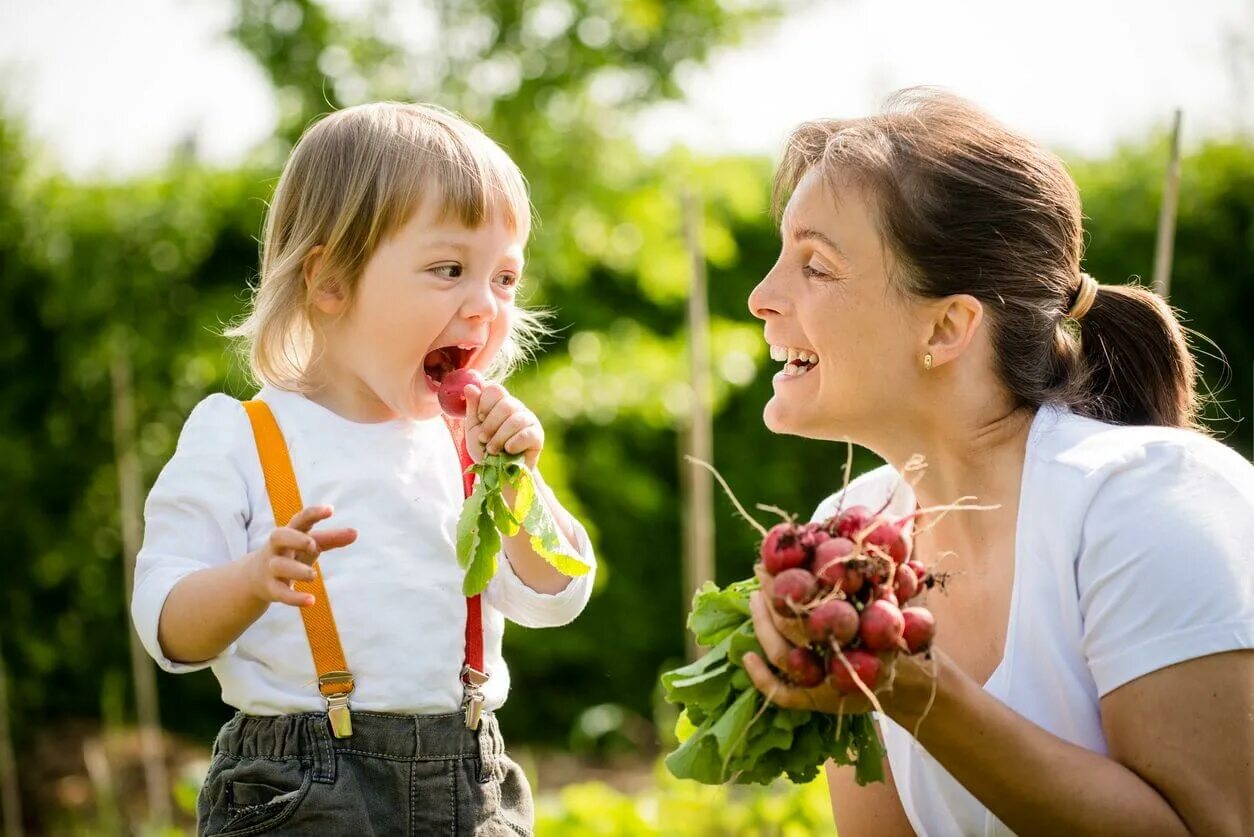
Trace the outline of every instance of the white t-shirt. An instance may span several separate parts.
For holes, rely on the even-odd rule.
[[[359,536],[353,544],[321,554],[319,564],[348,665],[356,680],[350,706],[362,710],[431,714],[457,711],[461,703],[460,672],[464,663],[466,606],[462,588],[464,573],[455,558],[455,526],[464,497],[456,448],[442,419],[356,424],[297,394],[266,386],[257,396],[270,406],[286,440],[304,505],[331,504],[336,512],[322,527],[355,527]],[[168,594],[178,581],[194,571],[234,561],[263,545],[275,524],[249,420],[240,402],[219,393],[202,400],[187,420],[175,451],[146,500],[144,541],[137,562],[132,608],[133,621],[147,650],[167,672],[182,673],[211,666],[221,685],[223,702],[252,715],[268,715],[325,710],[299,608],[275,603],[216,659],[193,665],[175,664],[164,656],[157,640],[158,620]],[[577,617],[589,599],[594,572],[575,578],[558,595],[541,594],[521,583],[502,554],[497,573],[483,596],[484,663],[490,679],[484,688],[486,707],[496,709],[505,701],[510,676],[500,651],[505,618],[529,627],[559,626]],[[596,570],[586,533],[577,523],[573,552]]]
[[[1231,449],[1198,433],[1166,428],[1112,426],[1048,406],[1037,412],[1028,439],[1016,533],[1015,571],[1004,657],[983,688],[1026,718],[1067,741],[1105,755],[1107,748],[1100,717],[1100,698],[1123,684],[1169,665],[1214,653],[1254,647],[1254,468]],[[909,822],[920,836],[1004,835],[1013,833],[967,791],[901,726],[883,717],[880,722],[894,779]],[[852,482],[846,502],[878,508],[892,493],[891,513],[906,514],[916,507],[912,491],[887,465]],[[814,519],[830,517],[840,497],[836,494],[819,506]]]

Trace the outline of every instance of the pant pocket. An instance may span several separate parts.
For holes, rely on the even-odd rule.
[[[224,759],[207,779],[199,833],[208,837],[244,837],[265,832],[279,827],[291,819],[309,792],[312,784],[312,768],[294,759],[279,760],[261,759]]]

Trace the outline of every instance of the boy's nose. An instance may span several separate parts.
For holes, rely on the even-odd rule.
[[[475,285],[468,295],[462,306],[462,314],[466,319],[474,321],[490,321],[495,319],[499,311],[499,302],[493,293],[489,282]]]

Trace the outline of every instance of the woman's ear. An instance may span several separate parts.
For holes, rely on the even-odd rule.
[[[931,329],[924,351],[931,355],[931,369],[957,359],[967,350],[983,320],[983,304],[974,296],[963,294],[946,297],[936,301],[931,319]]]
[[[320,276],[323,270],[324,250],[323,245],[315,245],[309,252],[302,263],[303,276],[308,296],[314,307],[322,313],[335,316],[343,312],[346,300],[341,286],[338,281],[330,277]]]

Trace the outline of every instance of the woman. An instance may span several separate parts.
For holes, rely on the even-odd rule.
[[[890,773],[887,783],[858,788],[849,769],[827,771],[841,837],[917,832],[928,834],[1254,834],[1254,469],[1234,452],[1196,431],[1195,368],[1178,321],[1161,299],[1135,286],[1101,286],[1080,270],[1083,237],[1078,192],[1059,160],[960,100],[927,91],[904,91],[882,114],[861,120],[810,122],[794,131],[777,178],[777,199],[784,198],[781,257],[748,300],[778,358],[790,349],[763,417],[772,431],[865,445],[890,463],[852,483],[844,500],[906,513],[973,495],[996,510],[950,514],[916,539],[915,556],[952,574],[945,591],[927,594],[939,629],[933,662],[900,661],[893,687],[878,695]],[[758,656],[745,662],[757,687],[780,705],[837,712],[841,699],[828,687],[806,690],[789,686]],[[766,656],[779,668],[789,648],[761,594],[754,595],[755,626]],[[929,465],[914,490],[897,476],[915,453]],[[866,700],[849,698],[844,711],[869,711]],[[839,498],[830,498],[815,516],[830,516]]]

